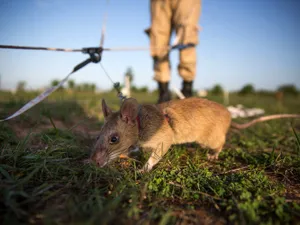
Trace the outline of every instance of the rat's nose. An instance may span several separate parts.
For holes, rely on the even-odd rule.
[[[106,165],[107,161],[106,159],[106,155],[104,151],[97,151],[93,153],[91,157],[91,159],[95,162],[98,167],[102,167]]]

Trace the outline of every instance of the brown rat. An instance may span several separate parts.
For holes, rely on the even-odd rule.
[[[124,101],[118,112],[113,112],[102,99],[102,110],[104,115],[105,121],[97,141],[91,155],[91,159],[101,167],[117,158],[122,154],[128,154],[131,149],[141,147],[146,150],[150,150],[151,154],[147,162],[142,169],[149,172],[160,160],[165,155],[172,144],[179,144],[195,142],[202,146],[207,147],[211,150],[208,154],[208,159],[211,160],[217,159],[225,143],[227,133],[230,126],[240,129],[246,128],[258,122],[279,118],[296,117],[300,118],[300,115],[291,115],[287,114],[262,117],[245,124],[241,124],[231,123],[231,114],[225,107],[215,102],[200,98],[191,98],[180,100],[175,100],[157,105],[139,105],[135,99],[129,98]]]

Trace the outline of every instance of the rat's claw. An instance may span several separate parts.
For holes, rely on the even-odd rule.
[[[220,154],[216,153],[212,154],[208,153],[207,156],[208,160],[211,161],[218,160],[218,155]]]
[[[148,171],[144,171],[146,170],[143,168],[141,169],[140,169],[136,172],[143,174]]]
[[[138,170],[138,172],[143,173],[149,172],[150,171],[152,167],[149,167],[149,165],[147,162],[143,167],[142,169]]]

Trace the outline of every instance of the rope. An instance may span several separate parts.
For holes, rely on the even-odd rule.
[[[54,51],[71,52],[82,52],[82,49],[76,49],[60,48],[43,47],[38,47],[24,46],[8,45],[0,45],[0,48],[5,49],[14,49],[31,50],[39,50]]]
[[[101,51],[148,51],[152,48],[148,47],[138,47],[140,46],[134,47],[119,47],[111,48],[95,47],[78,49],[64,48],[43,47],[26,46],[10,45],[0,45],[0,49],[9,49],[30,50],[39,50],[50,51],[71,52],[77,52],[88,53],[87,49],[88,50]],[[189,43],[184,45],[182,44],[178,44],[165,47],[151,47],[155,49],[168,50],[178,49],[180,50],[191,47],[195,47],[195,44]],[[102,47],[104,41],[101,41]],[[104,40],[104,38],[101,39]]]

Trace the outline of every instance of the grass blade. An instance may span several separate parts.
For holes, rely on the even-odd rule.
[[[298,148],[298,154],[300,157],[300,139],[293,126],[291,126],[295,137],[296,137]]]

